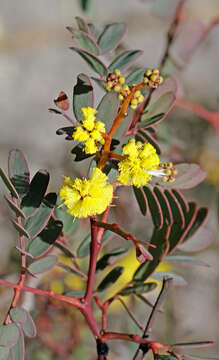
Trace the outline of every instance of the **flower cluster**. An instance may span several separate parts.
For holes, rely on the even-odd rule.
[[[100,214],[104,212],[109,205],[112,199],[113,195],[113,187],[111,184],[107,184],[108,177],[98,168],[94,168],[92,175],[90,179],[81,179],[77,178],[73,181],[68,177],[66,177],[63,185],[60,190],[60,197],[64,202],[68,209],[68,213],[75,217],[81,218],[85,218],[96,214]]]
[[[98,146],[103,145],[105,142],[103,135],[105,132],[105,125],[101,121],[97,121],[95,116],[97,112],[96,110],[90,107],[86,107],[88,108],[83,108],[81,109],[84,119],[81,121],[81,125],[76,126],[75,130],[72,136],[74,140],[78,140],[85,143],[85,145],[84,150],[86,154],[93,154],[97,152],[98,150]]]
[[[143,82],[151,88],[156,88],[161,84],[162,84],[164,79],[162,78],[164,77],[160,76],[159,69],[155,69],[151,70],[146,70],[146,73],[145,71]]]
[[[124,146],[122,152],[125,159],[118,163],[119,174],[118,181],[125,185],[133,185],[137,187],[143,186],[147,184],[151,179],[153,174],[158,168],[160,161],[155,148],[149,143],[145,143],[137,142],[133,139],[130,139],[128,143]]]

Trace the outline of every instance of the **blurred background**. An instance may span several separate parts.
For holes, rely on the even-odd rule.
[[[68,49],[73,43],[70,35],[64,27],[75,24],[74,16],[82,16],[101,26],[114,22],[126,22],[129,30],[122,43],[125,49],[144,49],[144,54],[137,63],[143,67],[157,67],[165,49],[167,32],[177,4],[177,0],[128,0],[124,1],[112,0],[93,0],[87,14],[82,11],[78,1],[72,0],[5,1],[0,0],[0,109],[1,113],[0,128],[0,163],[2,168],[6,170],[8,153],[11,148],[18,148],[24,151],[31,166],[32,175],[39,169],[47,169],[50,173],[50,191],[57,191],[62,182],[62,175],[86,174],[88,162],[83,162],[76,166],[72,161],[71,144],[55,134],[57,128],[68,125],[63,119],[48,112],[59,92],[64,91],[71,97],[78,73],[93,74],[79,56]],[[212,232],[214,239],[213,246],[196,256],[208,263],[210,267],[191,267],[181,270],[188,282],[189,286],[170,290],[167,315],[155,323],[156,331],[161,341],[189,340],[215,340],[218,344],[207,352],[215,356],[219,350],[219,264],[218,259],[219,253],[217,219],[219,180],[219,163],[218,140],[212,128],[206,121],[176,106],[160,128],[161,134],[166,134],[164,148],[170,144],[177,145],[177,158],[191,162],[198,162],[210,174],[205,182],[195,189],[184,192],[188,199],[196,200],[198,204],[210,207],[210,215],[206,227]],[[26,358],[35,360],[66,359],[92,359],[93,342],[88,333],[84,328],[81,315],[55,304],[48,304],[47,299],[36,299],[36,303],[26,301],[29,306],[35,309],[35,317],[39,324],[39,337],[30,344]],[[218,74],[219,48],[218,44],[219,26],[217,26],[199,46],[180,76],[180,93],[185,99],[200,103],[208,109],[213,111],[219,108],[219,87]],[[11,281],[15,279],[16,257],[13,248],[16,243],[16,236],[9,219],[9,211],[3,197],[5,191],[1,182],[0,213],[1,236],[0,247],[0,274],[8,274]],[[185,15],[188,20],[202,21],[206,26],[219,14],[219,0],[187,0],[185,6]],[[136,204],[128,213],[123,211],[133,196],[121,191],[123,210],[118,209],[115,218],[121,218],[121,225],[126,224],[128,219],[130,230],[137,229],[140,235],[145,231],[141,224],[143,218],[136,218]],[[136,347],[129,344],[119,343],[112,344],[113,353],[110,358],[129,358]],[[10,291],[1,290],[0,307],[2,320],[11,295]],[[118,330],[123,321],[123,332],[129,326],[129,331],[134,331],[127,321],[121,320],[118,314],[122,310],[118,307],[113,310],[111,321],[118,319]],[[64,344],[65,350],[56,349],[54,341]],[[40,333],[44,334],[51,331],[51,336],[44,342]],[[96,84],[96,105],[99,101],[101,93]],[[144,308],[138,314],[144,317]],[[63,340],[63,333],[69,336]]]

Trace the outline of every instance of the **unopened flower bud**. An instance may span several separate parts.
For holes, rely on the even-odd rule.
[[[145,74],[148,78],[152,73],[152,71],[150,70],[146,70],[145,73]]]
[[[118,94],[118,99],[122,101],[123,99],[124,101],[124,98],[122,94]]]
[[[122,74],[121,73],[119,69],[115,69],[114,72],[114,74],[118,75]]]
[[[120,76],[119,81],[120,84],[124,84],[125,82],[125,78],[122,76]]]
[[[119,85],[115,85],[113,89],[115,92],[120,92],[120,88],[121,89]]]

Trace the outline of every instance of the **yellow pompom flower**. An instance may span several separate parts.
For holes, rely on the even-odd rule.
[[[76,127],[74,132],[72,136],[74,140],[77,140],[85,143],[85,145],[84,150],[86,154],[93,154],[97,152],[98,150],[98,146],[102,145],[106,142],[103,136],[103,133],[105,133],[105,124],[100,121],[96,121],[96,116],[97,110],[94,109],[90,107],[86,107],[88,108],[82,108],[81,110],[84,118],[81,122],[81,124]]]
[[[104,212],[111,201],[113,196],[113,186],[107,183],[108,176],[102,172],[99,168],[94,168],[91,178],[87,180],[86,178],[81,179],[77,178],[73,181],[68,177],[65,178],[64,183],[59,192],[61,200],[63,200],[65,205],[68,207],[67,213],[68,213],[75,217],[81,218],[85,218],[93,215],[100,214]]]
[[[150,143],[146,143],[136,142],[134,139],[130,139],[128,143],[124,146],[122,152],[125,157],[125,159],[118,163],[119,174],[118,181],[125,185],[133,185],[137,187],[143,186],[147,184],[151,179],[153,175],[157,175],[161,171],[157,171],[160,161],[155,149]],[[163,170],[162,173],[163,176]]]

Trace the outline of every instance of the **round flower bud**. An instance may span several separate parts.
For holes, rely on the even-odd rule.
[[[131,100],[131,105],[137,105],[138,104],[138,100],[134,98],[134,99]]]
[[[150,77],[150,79],[153,83],[154,82],[157,80],[157,75],[156,74],[152,74]]]
[[[118,99],[122,101],[123,99],[124,101],[124,98],[122,94],[118,94]]]
[[[153,74],[155,74],[159,75],[159,69],[156,68],[152,70]]]
[[[146,70],[145,73],[146,77],[150,76],[152,73],[152,71],[150,70]]]
[[[114,72],[114,74],[118,75],[122,74],[121,73],[119,69],[115,69]]]
[[[147,77],[144,77],[143,80],[144,84],[148,84],[149,80]]]
[[[124,84],[125,82],[125,78],[122,76],[120,76],[119,81],[120,84]]]
[[[119,85],[115,85],[113,89],[115,92],[120,92],[120,88],[121,89]]]
[[[164,80],[164,79],[161,75],[159,78],[159,84],[162,84]]]
[[[129,89],[129,87],[126,83],[124,86],[123,84],[123,89],[126,91],[130,90]]]
[[[136,98],[140,96],[141,94],[140,90],[138,90],[134,93],[134,97],[136,97]]]
[[[130,108],[134,110],[137,108],[137,103],[136,105],[132,104],[131,103]]]

